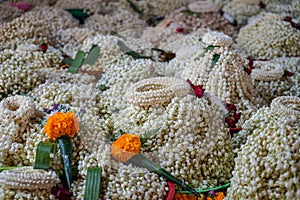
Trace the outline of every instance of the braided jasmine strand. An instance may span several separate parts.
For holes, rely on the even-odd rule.
[[[8,170],[6,170],[0,173],[0,183],[3,187],[13,189],[26,189],[30,190],[45,189],[49,190],[61,181],[54,171],[48,171],[36,169],[34,169],[31,167],[21,167],[23,168],[19,168]]]
[[[190,87],[184,80],[176,78],[170,77],[154,77],[156,78],[151,78],[143,80],[132,85],[126,93],[125,95],[130,103],[134,105],[141,106],[147,106],[167,103],[170,102],[173,97],[177,96],[181,97],[187,95],[190,91]]]

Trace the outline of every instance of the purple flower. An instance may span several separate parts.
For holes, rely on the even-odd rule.
[[[217,196],[217,193],[213,190],[211,190],[210,193],[211,195],[216,196]]]
[[[61,186],[57,186],[52,189],[52,194],[54,194],[58,200],[71,200],[71,197],[72,195],[65,187]]]

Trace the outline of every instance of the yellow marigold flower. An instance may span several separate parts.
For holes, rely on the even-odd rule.
[[[110,151],[113,158],[123,163],[124,163],[130,159],[133,156],[139,153],[141,148],[141,142],[139,136],[132,134],[123,134],[114,142],[112,143]]]
[[[44,133],[47,134],[50,139],[55,140],[63,136],[67,135],[72,138],[78,132],[79,128],[79,123],[78,119],[74,114],[73,112],[64,113],[60,112],[58,112],[53,115],[49,117],[48,118],[46,123],[44,126]]]

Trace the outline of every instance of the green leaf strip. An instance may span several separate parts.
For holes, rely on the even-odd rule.
[[[127,1],[132,9],[139,14],[142,15],[143,13],[131,0],[127,0]]]
[[[201,17],[201,13],[200,12],[196,12],[186,9],[188,10],[182,10],[181,13],[191,16],[193,16],[197,18],[200,18]]]
[[[64,167],[64,170],[65,174],[69,189],[71,188],[72,180],[72,140],[71,138],[67,136],[64,136],[57,139],[60,149],[62,159]]]
[[[118,37],[126,41],[127,39],[123,36],[118,33],[119,32],[114,31],[110,31],[110,35]]]
[[[213,68],[216,64],[218,61],[220,57],[220,55],[219,54],[215,54],[213,57],[212,63],[211,64],[211,68]]]
[[[228,188],[230,186],[230,182],[228,183],[227,183],[223,185],[211,188],[201,189],[197,189],[195,190],[199,193],[204,193],[209,192],[213,190],[216,191]],[[188,194],[192,194],[191,193],[190,191],[180,190],[176,190],[176,193]]]
[[[36,152],[36,157],[33,169],[49,169],[50,165],[50,155],[51,153],[55,154],[57,150],[57,144],[53,142],[40,142],[38,145]]]
[[[82,24],[84,23],[84,20],[90,16],[84,9],[64,9],[67,11]]]
[[[151,59],[151,57],[145,56],[142,55],[137,52],[134,51],[127,46],[126,45],[125,43],[119,40],[118,40],[117,44],[122,51],[126,54],[132,56],[133,58],[140,59]]]
[[[84,64],[88,64],[92,65],[95,64],[96,61],[100,53],[100,47],[97,45],[93,44],[86,58],[83,63]]]
[[[180,180],[172,175],[164,169],[154,163],[145,157],[141,154],[136,154],[127,161],[126,164],[128,164],[130,163],[136,166],[146,168],[148,171],[153,172],[166,179],[184,188],[184,189],[189,191],[197,196],[200,196],[198,192],[197,192],[192,188],[188,185],[183,182],[185,181]]]
[[[83,62],[85,55],[86,54],[82,51],[78,51],[75,58],[71,63],[69,68],[68,71],[74,74],[77,73]]]
[[[101,188],[101,178],[102,168],[96,167],[94,168],[89,168],[87,169],[86,184],[84,198],[84,200],[94,200],[99,199],[100,192]]]

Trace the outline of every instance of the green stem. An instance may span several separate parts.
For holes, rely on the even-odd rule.
[[[194,194],[199,197],[200,197],[199,193],[197,191],[186,184],[185,185],[184,181],[180,180],[172,175],[164,169],[154,163],[145,157],[141,154],[137,154],[127,161],[128,164],[131,163],[135,165],[136,166],[146,168],[148,171],[153,172],[180,186]]]

